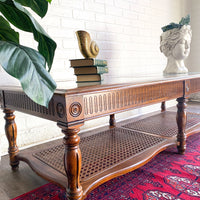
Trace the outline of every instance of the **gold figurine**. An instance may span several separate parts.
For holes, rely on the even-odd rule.
[[[80,30],[81,31],[77,31],[76,33],[77,39],[78,37],[78,42],[80,51],[85,58],[94,58],[98,55],[99,51],[99,50],[98,46],[95,41],[92,41],[90,36],[88,32]]]

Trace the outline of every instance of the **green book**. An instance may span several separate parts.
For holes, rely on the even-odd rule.
[[[87,59],[76,59],[70,60],[71,67],[75,67],[88,66],[107,66],[107,60],[103,60],[91,58]]]
[[[74,73],[75,75],[86,74],[99,74],[108,73],[108,67],[96,66],[88,66],[86,67],[74,67]]]

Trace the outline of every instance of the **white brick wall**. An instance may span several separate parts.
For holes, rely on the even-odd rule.
[[[189,13],[191,14],[191,18],[192,36],[191,51],[189,57],[186,61],[186,65],[191,72],[200,72],[200,59],[199,55],[200,47],[200,28],[199,24],[200,20],[200,15],[199,11],[200,7],[200,1],[196,0],[193,0],[189,1],[185,0],[185,9],[186,14]],[[190,98],[194,100],[200,101],[200,93],[196,93],[191,95]]]
[[[38,20],[48,33],[57,43],[58,47],[56,51],[55,58],[51,73],[56,81],[64,80],[73,81],[77,78],[73,74],[73,70],[69,68],[69,59],[78,58],[83,58],[79,51],[75,31],[82,29],[88,31],[93,39],[98,43],[100,50],[98,57],[100,59],[108,59],[109,74],[105,75],[110,77],[123,75],[128,76],[133,75],[161,73],[166,65],[166,59],[159,49],[159,41],[161,33],[161,27],[172,21],[178,22],[182,16],[182,9],[183,0],[90,0],[53,0],[49,8],[48,13],[45,18],[41,20],[37,17]],[[21,114],[16,111],[16,120],[18,124],[18,143],[20,147],[62,135],[54,123]],[[0,132],[1,148],[3,153],[7,152],[7,143],[4,134],[4,122],[0,119]],[[24,45],[36,46],[36,44],[32,39],[29,34],[24,34],[23,41]],[[129,115],[141,113],[142,109],[129,112]],[[100,125],[102,121],[107,122],[107,118],[103,118],[101,122],[95,119],[95,124]],[[87,122],[85,128],[91,127],[93,123]],[[118,119],[124,117],[124,115],[118,115]],[[3,118],[2,111],[0,117]]]
[[[188,0],[186,3],[186,11],[187,13],[191,13],[191,18],[192,36],[191,51],[189,57],[186,62],[187,66],[188,67],[190,71],[196,72],[200,72],[200,58],[199,54],[200,50],[200,37],[199,39],[200,33],[200,25],[199,27],[200,19],[200,15],[199,11],[200,7],[200,1],[196,0],[192,0],[189,2]]]

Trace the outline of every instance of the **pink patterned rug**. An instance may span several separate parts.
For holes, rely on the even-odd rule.
[[[200,200],[200,133],[192,136],[187,139],[187,148],[185,156],[177,154],[176,148],[171,148],[166,150],[159,154],[147,164],[140,168],[123,176],[114,179],[108,182],[103,184],[94,190],[87,196],[86,200],[99,200],[97,199],[106,200]],[[65,191],[52,183],[49,183],[45,185],[27,193],[13,199],[11,200],[66,200]]]

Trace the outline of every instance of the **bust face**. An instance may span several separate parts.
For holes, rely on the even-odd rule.
[[[190,52],[191,37],[187,32],[178,42],[175,46],[173,50],[172,51],[172,56],[177,60],[183,60],[188,57],[188,56]]]

